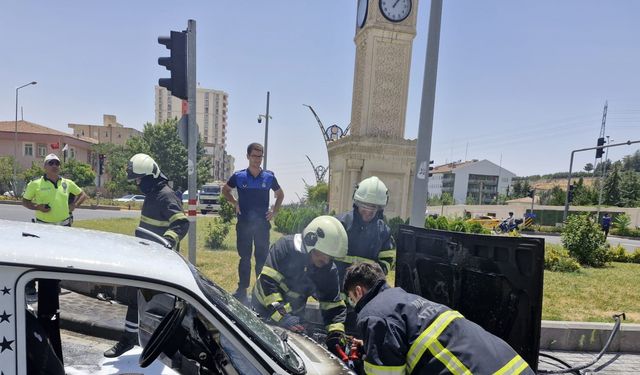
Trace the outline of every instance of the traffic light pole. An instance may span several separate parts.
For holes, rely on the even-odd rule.
[[[566,222],[568,214],[569,206],[569,192],[571,184],[572,164],[573,166],[574,154],[577,152],[592,150],[599,149],[607,149],[611,147],[615,147],[625,145],[629,145],[637,143],[640,143],[640,140],[634,141],[629,141],[621,143],[609,145],[605,145],[593,147],[574,150],[571,153],[569,173],[565,201],[565,205],[563,217],[563,222]]]
[[[188,163],[187,167],[188,175],[189,207],[189,214],[188,218],[190,223],[188,235],[188,259],[191,264],[196,265],[196,209],[191,210],[191,207],[196,205],[197,199],[197,143],[199,135],[198,128],[196,121],[196,20],[188,20],[187,35],[187,83],[188,105]]]

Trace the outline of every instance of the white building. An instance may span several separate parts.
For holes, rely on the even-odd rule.
[[[226,153],[227,120],[228,104],[228,94],[224,91],[200,88],[196,89],[196,120],[205,151],[205,155],[211,158],[212,169],[210,175],[212,180],[225,180],[230,176],[225,172],[233,169],[233,161],[225,157]],[[157,124],[170,119],[180,119],[183,112],[183,101],[175,97],[166,88],[155,85],[155,120]]]
[[[461,204],[468,202],[471,204],[490,204],[496,199],[498,194],[506,194],[508,188],[511,184],[512,179],[517,175],[487,160],[480,160],[474,160],[462,162],[456,162],[438,166],[433,169],[432,175],[429,179],[428,192],[429,197],[441,196],[444,192],[452,195],[456,203]]]

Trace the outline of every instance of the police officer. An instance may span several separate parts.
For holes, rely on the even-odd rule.
[[[348,235],[348,245],[347,256],[336,260],[341,280],[343,280],[345,271],[348,266],[356,262],[378,262],[386,274],[394,267],[396,255],[395,245],[388,225],[384,222],[383,211],[388,201],[388,190],[384,183],[376,176],[372,176],[363,180],[356,186],[353,196],[353,210],[347,212],[337,216],[345,228]]]
[[[64,178],[59,175],[60,169],[60,161],[56,154],[50,154],[45,157],[44,162],[45,175],[31,181],[27,186],[23,196],[22,205],[28,209],[35,210],[36,222],[43,223],[67,226],[71,226],[71,213],[86,200],[87,196],[72,180]],[[69,198],[71,193],[76,197],[69,203]]]
[[[364,342],[364,369],[367,374],[496,374],[535,374],[526,362],[504,341],[486,331],[478,325],[466,319],[458,312],[405,291],[400,288],[391,288],[386,282],[385,276],[378,264],[359,263],[349,267],[345,273],[344,287],[358,314],[357,327],[360,336]]]
[[[139,226],[165,238],[171,245],[173,249],[178,250],[180,241],[188,232],[189,222],[182,209],[182,202],[168,185],[168,179],[161,171],[156,162],[147,154],[139,153],[130,158],[126,169],[128,181],[135,181],[141,191],[145,196],[142,208]],[[107,358],[118,357],[130,349],[137,343],[138,327],[137,288],[127,288],[128,307],[125,319],[125,332],[121,339],[111,348],[103,353]]]
[[[326,343],[328,349],[335,352],[336,345],[345,346],[344,324],[346,306],[340,295],[340,290],[337,268],[331,259],[346,255],[347,235],[341,223],[332,216],[319,216],[310,222],[301,234],[290,235],[282,237],[271,247],[265,264],[254,288],[252,302],[254,309],[267,320],[293,331],[300,332],[304,331],[302,317],[308,296],[313,296],[318,300],[326,331],[328,332]]]
[[[248,303],[246,290],[249,286],[251,273],[251,256],[255,245],[255,271],[256,277],[260,274],[269,250],[269,231],[271,227],[270,221],[277,213],[284,198],[284,194],[273,172],[268,170],[264,170],[260,167],[263,157],[263,147],[258,143],[250,143],[247,148],[247,158],[249,162],[249,167],[243,170],[237,171],[232,175],[222,189],[222,193],[229,203],[235,206],[237,217],[236,229],[237,233],[237,250],[240,257],[238,268],[239,280],[237,290],[233,293],[234,297],[244,303]],[[274,191],[276,198],[273,208],[269,207],[270,190]],[[230,193],[234,187],[237,191],[237,199]]]

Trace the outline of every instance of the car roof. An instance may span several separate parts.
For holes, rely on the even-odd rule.
[[[126,235],[76,228],[4,220],[0,220],[0,264],[33,266],[37,268],[84,271],[89,273],[116,274],[126,277],[143,278],[179,285],[194,290],[198,289],[188,264],[181,255],[154,242]]]

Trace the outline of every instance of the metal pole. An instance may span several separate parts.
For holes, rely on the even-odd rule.
[[[191,209],[192,204],[195,207],[197,198],[197,156],[198,126],[196,122],[196,20],[188,20],[187,35],[187,84],[188,106],[188,164],[187,168],[188,172],[189,210],[189,222],[188,257],[191,264],[196,265],[196,211]]]
[[[609,148],[607,148],[605,156],[605,160],[603,164],[601,180],[599,192],[597,211],[596,219],[599,220],[600,211],[602,202],[602,198],[604,182],[606,175],[606,170],[608,159],[608,154]],[[609,138],[611,137],[607,136],[606,135],[607,141],[607,145],[611,144],[610,143]]]
[[[263,157],[263,167],[266,171],[267,169],[267,152],[268,136],[269,114],[269,109],[270,93],[268,90],[267,94],[266,107],[265,127],[265,131]]]
[[[428,37],[423,83],[419,129],[416,151],[415,178],[414,179],[410,225],[418,227],[424,227],[426,198],[428,194],[428,178],[434,110],[439,46],[441,17],[442,11],[442,0],[432,0],[431,2]]]
[[[569,206],[569,201],[568,194],[570,187],[571,183],[572,163],[573,165],[574,156],[575,152],[581,150],[573,150],[571,154],[569,172],[567,186],[567,191],[565,199],[565,206],[563,216],[563,222],[566,222],[568,214]]]
[[[15,118],[14,141],[14,150],[13,173],[13,196],[16,197],[19,195],[17,189],[17,155],[18,133],[18,104],[19,90],[27,86],[37,84],[36,80],[31,82],[23,85],[16,88],[15,103]]]

